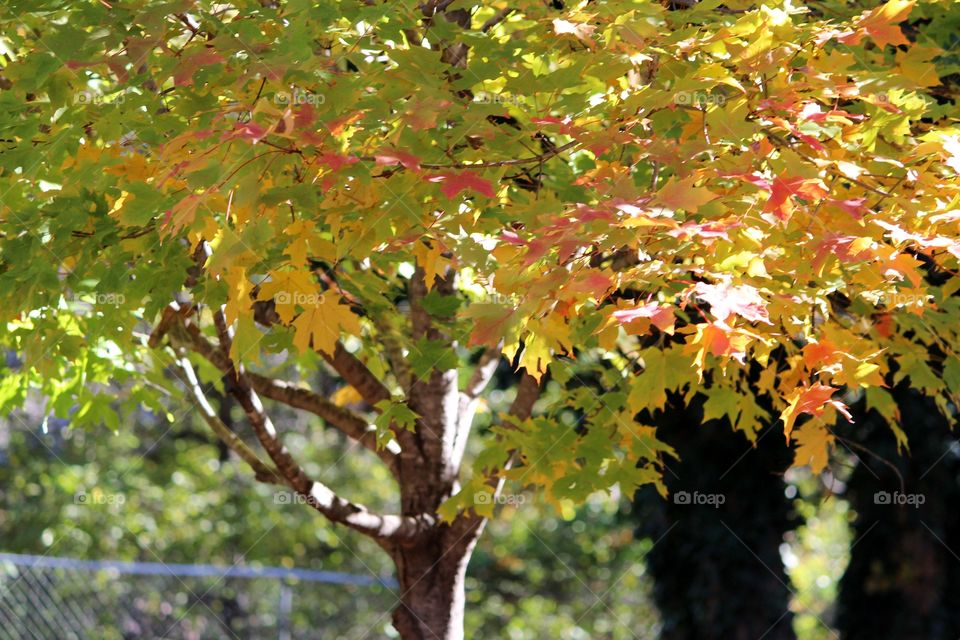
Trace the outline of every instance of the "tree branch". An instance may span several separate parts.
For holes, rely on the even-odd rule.
[[[487,348],[483,353],[464,389],[460,394],[457,431],[453,451],[453,464],[457,469],[461,464],[475,415],[480,402],[480,395],[489,383],[495,373],[500,361],[502,349],[502,344],[495,347]]]
[[[346,382],[355,388],[366,402],[372,406],[391,397],[389,390],[383,384],[361,361],[351,354],[338,342],[333,355],[321,351],[320,354]],[[253,305],[255,321],[265,327],[269,327],[280,322],[272,301],[255,301]]]
[[[367,368],[365,364],[349,352],[338,341],[333,356],[322,351],[321,354],[328,363],[345,381],[356,389],[367,403],[374,407],[379,401],[390,399],[391,394],[384,384]]]
[[[256,453],[231,430],[222,421],[209,403],[201,387],[194,370],[187,356],[182,356],[176,361],[186,377],[184,381],[188,388],[190,401],[198,410],[211,429],[222,442],[248,464],[254,472],[257,480],[265,483],[286,485],[286,482],[276,469],[270,467],[258,457]]]
[[[473,399],[478,397],[486,387],[493,376],[499,363],[502,352],[502,341],[498,346],[487,348],[483,353],[477,364],[471,377],[462,393],[465,399]]]
[[[436,487],[453,487],[458,470],[452,463],[457,430],[459,402],[458,375],[457,369],[442,371],[432,368],[426,380],[415,382],[411,387],[408,404],[412,410],[420,416],[416,437],[428,466],[428,473],[433,473]],[[423,266],[417,266],[408,284],[412,336],[414,340],[422,338],[440,342],[453,349],[457,344],[439,328],[422,304],[430,284],[442,295],[451,295],[454,291],[455,274],[451,268],[444,276],[437,275],[433,283],[427,283]],[[447,318],[436,318],[441,321]]]
[[[505,7],[498,10],[492,17],[485,21],[481,28],[482,32],[486,33],[505,19],[515,10],[509,7]]]
[[[264,396],[292,407],[313,413],[349,437],[373,452],[395,473],[396,461],[395,450],[377,448],[376,433],[365,420],[348,409],[340,407],[312,391],[251,372],[244,373],[254,391]],[[228,374],[233,370],[233,364],[230,358],[203,336],[196,324],[180,322],[170,332],[170,336],[177,342],[185,345],[203,357],[221,371]]]
[[[518,384],[517,394],[509,410],[509,415],[521,421],[529,418],[532,414],[533,407],[540,395],[540,383],[528,373],[524,372]],[[488,479],[488,484],[494,487],[493,496],[495,503],[505,485],[506,477],[504,473],[512,468],[517,461],[518,453],[513,449],[508,452],[508,457],[501,470],[494,470],[493,473],[498,475],[491,475]]]
[[[365,507],[340,498],[327,486],[310,478],[279,439],[276,431],[242,367],[238,368],[229,360],[233,384],[230,391],[245,412],[256,436],[282,476],[293,490],[306,498],[307,503],[332,521],[342,524],[371,537],[384,546],[388,546],[394,540],[413,536],[434,523],[432,516],[423,515],[418,517],[376,514]],[[229,353],[231,340],[222,310],[214,312],[220,342],[220,351],[225,355]]]

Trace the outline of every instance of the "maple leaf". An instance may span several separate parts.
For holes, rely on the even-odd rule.
[[[915,0],[890,0],[886,3],[864,14],[859,23],[860,30],[873,38],[878,46],[883,47],[889,44],[895,45],[906,45],[910,44],[897,24],[905,20],[915,4]]]
[[[292,321],[295,331],[293,344],[301,353],[308,352],[310,348],[330,354],[334,353],[341,331],[359,336],[360,330],[359,318],[351,311],[349,306],[339,303],[331,294],[325,294],[317,304],[309,305]]]
[[[693,363],[697,370],[699,380],[702,381],[705,367],[707,353],[723,358],[733,358],[742,364],[745,360],[747,348],[751,340],[757,337],[747,332],[739,330],[733,330],[727,325],[720,323],[701,323],[696,325],[696,334],[693,340],[686,345],[686,352],[696,353]]]
[[[558,18],[553,20],[554,33],[561,35],[567,34],[572,35],[592,48],[596,46],[595,41],[591,37],[597,27],[581,23],[576,23],[562,19]]]
[[[690,212],[694,212],[701,206],[715,199],[717,195],[705,187],[696,187],[697,176],[689,176],[682,179],[673,178],[656,194],[655,201],[664,208],[673,211],[681,209]]]
[[[334,172],[338,171],[345,166],[348,166],[359,162],[359,158],[349,155],[345,156],[340,154],[330,153],[322,153],[317,156],[317,161],[321,164],[328,166]]]
[[[717,319],[719,324],[724,325],[728,317],[734,313],[751,322],[759,322],[771,324],[766,307],[766,303],[760,295],[756,288],[750,285],[738,285],[734,286],[727,283],[713,284],[698,282],[695,286],[694,291],[698,297],[710,305],[710,311]]]
[[[443,275],[445,266],[447,262],[442,256],[443,250],[438,241],[434,239],[429,242],[418,242],[415,247],[414,252],[417,259],[417,265],[424,270],[424,281],[428,290],[433,287],[437,277]]]
[[[245,268],[238,266],[231,266],[226,271],[224,279],[228,286],[228,299],[224,311],[227,322],[232,325],[241,315],[250,309],[252,302],[250,295],[254,287],[247,277]]]
[[[743,399],[736,391],[728,387],[718,386],[703,390],[706,397],[703,407],[703,421],[718,420],[725,417],[729,419],[730,426],[735,426],[741,411],[741,406]]]
[[[495,345],[503,336],[509,332],[509,327],[519,321],[515,309],[500,305],[498,304],[472,304],[464,315],[473,321],[473,329],[467,346],[473,347],[482,345],[489,346]]]
[[[817,342],[812,342],[807,344],[802,350],[804,362],[808,369],[813,370],[817,365],[824,364],[830,364],[838,360],[841,356],[841,354],[834,344],[828,340],[824,339]]]
[[[819,179],[791,178],[780,175],[774,178],[770,186],[770,197],[765,206],[765,211],[774,213],[783,222],[790,218],[795,207],[792,198],[798,196],[813,200],[826,196],[828,192],[821,186]]]
[[[376,153],[374,156],[377,164],[384,165],[395,165],[399,164],[409,170],[416,171],[420,171],[420,159],[414,155],[401,151],[394,150]]]
[[[224,62],[224,57],[211,48],[205,48],[200,51],[181,59],[177,66],[174,76],[174,82],[175,86],[186,86],[193,83],[196,72],[203,67]]]
[[[852,422],[852,417],[844,404],[840,401],[830,399],[839,389],[819,383],[798,388],[787,397],[788,405],[779,416],[784,423],[784,433],[789,443],[795,422],[799,415],[804,413],[819,417],[830,405]]]
[[[663,306],[654,301],[630,308],[622,308],[612,312],[612,317],[622,325],[626,325],[630,332],[640,334],[646,333],[650,323],[671,336],[674,332],[675,318],[673,307]]]
[[[164,223],[165,230],[172,234],[185,227],[192,225],[196,217],[197,210],[202,201],[202,196],[198,194],[192,194],[187,196],[175,204],[170,210],[166,212]]]
[[[258,300],[274,300],[276,311],[284,323],[288,324],[293,320],[298,305],[303,307],[314,304],[320,296],[317,284],[313,276],[307,271],[302,269],[273,272],[270,279],[262,284],[258,293]]]
[[[811,421],[795,431],[793,435],[794,440],[797,444],[794,460],[794,466],[800,466],[809,465],[814,474],[820,473],[828,464],[830,451],[836,439],[826,426],[816,421]]]
[[[429,176],[427,178],[428,182],[441,183],[441,192],[449,199],[454,199],[461,191],[469,189],[479,194],[489,198],[495,197],[496,193],[492,184],[488,181],[479,177],[468,171],[459,173],[451,172]]]
[[[221,136],[223,140],[227,140],[235,138],[245,139],[254,143],[258,142],[269,134],[269,130],[254,122],[239,124],[230,131]]]
[[[577,275],[573,281],[566,286],[565,290],[574,293],[588,294],[594,299],[599,301],[609,292],[613,284],[609,276],[596,270],[589,269]]]

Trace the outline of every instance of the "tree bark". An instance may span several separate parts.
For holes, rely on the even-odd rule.
[[[393,623],[403,640],[462,640],[464,636],[465,574],[473,550],[482,528],[482,522],[478,519],[459,518],[451,525],[441,525],[433,528],[406,544],[394,547],[390,552],[396,566],[400,593],[400,602],[393,612]]]

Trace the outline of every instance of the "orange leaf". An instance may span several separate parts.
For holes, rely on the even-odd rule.
[[[696,176],[689,176],[681,180],[673,178],[656,194],[656,202],[666,209],[673,210],[682,209],[689,212],[696,211],[701,206],[715,199],[717,195],[705,187],[696,187],[694,183],[698,180]]]
[[[884,47],[888,44],[899,45],[906,45],[910,44],[897,24],[905,20],[915,4],[915,0],[890,0],[890,1],[864,15],[859,24],[860,28],[873,39],[878,46]]]
[[[818,416],[822,414],[829,404],[835,408],[849,420],[853,419],[844,404],[837,400],[830,400],[837,389],[829,386],[817,383],[808,387],[802,387],[797,389],[788,397],[789,403],[786,409],[782,412],[780,417],[784,422],[784,428],[786,439],[789,443],[796,419],[803,413]]]

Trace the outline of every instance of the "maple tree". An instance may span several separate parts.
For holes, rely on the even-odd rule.
[[[6,2],[2,10],[0,274],[5,344],[23,360],[3,375],[0,405],[13,408],[35,388],[59,417],[117,429],[138,405],[166,416],[186,398],[260,480],[290,487],[327,518],[374,538],[395,561],[401,593],[393,622],[403,638],[462,637],[463,575],[474,545],[508,481],[535,487],[562,512],[596,491],[653,485],[663,494],[662,464],[674,452],[635,416],[664,409],[668,392],[706,395],[705,419],[724,418],[752,439],[763,422],[782,418],[786,440],[797,445],[795,464],[822,469],[836,440],[830,425],[847,414],[843,393],[861,391],[904,441],[886,379],[907,380],[946,413],[960,391],[956,346],[959,277],[933,284],[923,278],[930,270],[955,273],[959,257],[960,133],[940,84],[953,65],[935,39],[910,40],[900,23],[950,14],[950,2],[897,0],[869,7],[812,7],[711,0],[680,8],[647,1],[566,2],[431,0],[407,2],[33,0]],[[271,401],[313,413],[389,468],[397,484],[397,513],[383,515],[336,494],[289,448],[269,416]],[[226,429],[206,395],[210,383],[222,385],[244,411],[249,432]],[[492,414],[483,392],[498,366],[516,371],[510,409]],[[331,399],[304,382],[318,366],[339,375],[345,388]]]

